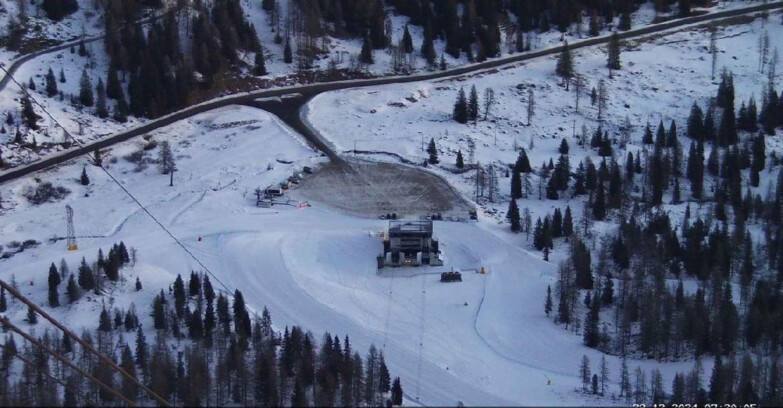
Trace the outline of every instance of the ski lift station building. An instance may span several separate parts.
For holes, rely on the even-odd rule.
[[[384,254],[378,257],[378,267],[391,266],[418,266],[422,265],[439,266],[443,265],[443,257],[437,239],[433,238],[433,222],[429,220],[390,220],[388,230],[384,240]]]

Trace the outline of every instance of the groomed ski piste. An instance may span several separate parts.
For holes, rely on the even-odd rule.
[[[269,308],[277,329],[296,324],[315,332],[348,335],[357,349],[366,349],[371,343],[384,350],[391,371],[401,376],[407,404],[414,405],[556,405],[580,405],[600,402],[575,391],[581,385],[576,370],[583,353],[598,362],[601,354],[581,345],[581,337],[551,323],[542,310],[547,285],[554,285],[557,267],[524,250],[504,228],[490,223],[435,222],[435,231],[447,256],[444,267],[391,270],[378,276],[374,259],[382,250],[381,240],[369,233],[385,229],[387,221],[349,215],[317,205],[303,209],[287,206],[256,208],[253,190],[282,180],[298,167],[323,165],[325,158],[305,145],[301,138],[267,113],[246,107],[229,107],[194,117],[154,133],[152,139],[170,141],[178,164],[174,188],[154,164],[139,173],[123,157],[148,142],[141,139],[115,146],[104,157],[110,172],[230,290],[240,289],[253,309]],[[43,244],[2,261],[4,280],[14,277],[23,293],[39,304],[46,304],[46,274],[49,264],[64,258],[74,269],[83,255],[89,259],[121,240],[138,251],[137,265],[122,270],[128,284],[109,287],[106,295],[98,298],[90,294],[76,304],[51,310],[54,316],[74,327],[93,327],[96,314],[103,304],[126,308],[132,303],[143,314],[160,288],[165,290],[177,275],[201,268],[103,173],[84,159],[38,175],[39,179],[69,188],[72,192],[61,202],[32,207],[18,193],[35,181],[22,180],[2,186],[6,210],[0,222],[3,241],[35,239]],[[101,236],[105,238],[78,238],[79,250],[67,252],[64,241],[50,242],[52,236],[63,236],[66,230],[64,204],[74,207],[77,236]],[[438,272],[462,268],[463,283],[440,284]],[[690,362],[666,364],[633,362],[646,368],[663,367],[667,373],[690,368]],[[10,318],[23,324],[25,309],[11,306]],[[92,183],[81,187],[77,177],[85,165]],[[620,360],[609,356],[611,373],[620,374]],[[138,275],[145,289],[137,294],[131,287]],[[483,266],[490,272],[484,276],[470,271]],[[600,404],[618,403],[606,398]]]

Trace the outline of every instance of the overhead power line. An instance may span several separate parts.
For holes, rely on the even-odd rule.
[[[127,403],[130,406],[136,406],[134,402],[130,400],[115,390],[83,370],[68,360],[34,337],[18,328],[5,316],[0,316],[0,321],[3,325],[45,351],[52,356],[63,363],[81,374],[95,384],[96,384],[111,394]],[[170,404],[166,406],[171,406]]]
[[[48,372],[46,371],[41,371],[41,373],[55,381],[66,389],[69,389],[73,392],[78,395],[84,400],[86,405],[94,407],[99,407],[99,405],[93,401],[84,393],[78,390],[74,390],[71,383],[69,384]],[[20,353],[16,352],[13,355],[13,357],[17,358],[34,370],[38,368],[36,364],[24,357]],[[6,346],[0,344],[1,349],[5,350]]]
[[[95,153],[87,155],[93,158],[93,163],[98,167],[126,194],[139,206],[141,210],[145,213],[179,246],[206,272],[229,293],[233,293],[225,283],[224,283],[205,265],[167,228],[121,183],[96,158]],[[44,113],[59,127],[63,130],[64,134],[80,147],[84,147],[83,143],[72,135],[39,101],[34,98],[27,89],[14,78],[9,76],[10,80],[17,84],[25,95],[34,103],[39,106]],[[9,75],[5,68],[0,66],[0,70]]]
[[[81,345],[100,359],[102,363],[108,366],[136,384],[150,396],[164,406],[171,407],[171,404],[122,368],[118,366],[109,358],[97,350],[91,345],[75,334],[47,313],[34,303],[19,293],[15,288],[4,281],[0,279],[0,286],[10,293],[14,297],[16,298],[39,314],[58,328],[67,336]],[[25,333],[18,333],[32,342],[38,342],[33,337]],[[5,316],[1,316],[0,322],[10,322]],[[69,366],[73,365],[68,362]]]

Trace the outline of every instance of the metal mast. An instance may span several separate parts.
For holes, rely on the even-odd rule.
[[[76,242],[75,231],[73,219],[73,210],[70,205],[66,205],[67,223],[67,246],[68,250],[73,251],[78,249],[78,246]]]

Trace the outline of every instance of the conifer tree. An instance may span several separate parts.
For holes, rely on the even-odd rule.
[[[122,349],[120,361],[120,367],[132,377],[136,377],[136,367],[130,346],[126,344]],[[121,392],[125,397],[132,401],[136,401],[137,386],[133,381],[123,376],[121,382],[121,387],[120,385]]]
[[[432,29],[429,21],[425,24],[423,39],[420,52],[427,62],[428,67],[433,67],[436,65],[436,61],[437,55],[434,47],[433,40]]]
[[[96,89],[97,98],[96,105],[96,113],[98,117],[103,118],[107,118],[109,115],[107,104],[106,95],[104,84],[102,79],[100,77]]]
[[[379,391],[382,393],[388,393],[391,387],[390,380],[390,374],[386,365],[384,355],[382,349],[379,354]]]
[[[45,78],[46,84],[45,89],[48,96],[52,97],[58,94],[57,84],[57,80],[54,73],[50,67]]]
[[[56,307],[60,306],[58,290],[58,286],[61,282],[60,276],[54,263],[52,263],[49,269],[48,284],[48,302],[51,307]]]
[[[284,47],[283,57],[284,63],[289,64],[293,62],[292,50],[291,47],[290,42],[290,38],[286,36],[286,39]]]
[[[604,219],[606,215],[605,198],[603,183],[598,183],[596,192],[593,204],[593,218],[600,221]]]
[[[656,133],[655,142],[655,148],[657,149],[661,149],[665,146],[666,142],[666,134],[664,125],[662,120],[660,120],[658,128]]]
[[[95,279],[93,274],[93,270],[88,266],[84,257],[83,257],[80,265],[78,271],[78,281],[79,285],[83,290],[87,291],[91,290],[95,288]]]
[[[464,88],[460,88],[457,99],[454,105],[453,113],[453,117],[456,122],[464,124],[467,123],[469,119],[468,106],[467,99],[464,90]]]
[[[702,198],[704,173],[704,166],[703,145],[700,141],[696,143],[692,142],[689,152],[686,175],[691,184],[691,192],[693,197],[697,199]]]
[[[521,148],[516,161],[514,169],[522,173],[528,173],[532,172],[532,168],[529,161],[528,157],[524,148]]]
[[[265,64],[265,60],[263,50],[256,53],[254,64],[254,75],[259,76],[263,76],[268,74]]]
[[[5,313],[7,310],[7,301],[4,288],[0,288],[0,313]]]
[[[714,110],[712,106],[710,106],[705,114],[704,119],[702,131],[704,140],[712,140],[715,138],[716,132],[715,117]]]
[[[608,50],[607,65],[610,70],[610,77],[612,70],[617,70],[621,69],[620,56],[621,51],[618,33],[615,30],[610,37],[608,44]]]
[[[516,167],[512,170],[512,174],[510,182],[511,184],[510,191],[512,200],[518,199],[523,197],[522,188],[522,183],[520,171]]]
[[[178,318],[184,317],[186,300],[186,295],[184,285],[184,283],[180,274],[179,273],[174,282],[173,287],[174,305],[174,309],[176,313]]]
[[[563,46],[558,58],[556,68],[556,74],[565,80],[566,84],[566,90],[568,90],[570,81],[574,74],[573,62],[570,49],[568,44],[566,40]]]
[[[86,70],[83,70],[80,82],[79,101],[81,105],[88,107],[92,107],[94,104],[94,96],[92,88],[91,81],[88,75]]]
[[[468,105],[468,119],[475,123],[477,121],[479,109],[478,93],[475,86],[476,85],[472,85],[469,98]]]
[[[582,391],[587,392],[591,377],[590,362],[589,358],[584,354],[580,364],[580,377],[582,381]]]
[[[429,159],[428,160],[429,164],[438,164],[439,162],[437,148],[433,137],[431,139],[428,145],[427,151],[429,155]]]
[[[86,186],[90,184],[90,180],[86,172],[86,166],[84,166],[80,177],[80,183],[85,186]]]
[[[148,361],[148,348],[145,335],[140,324],[136,330],[135,353],[135,362],[141,370],[142,372],[146,372],[146,369]]]
[[[244,299],[242,294],[239,290],[235,290],[233,308],[233,314],[235,326],[235,332],[241,337],[247,338],[251,333],[251,327],[249,317],[245,305]]]
[[[606,389],[606,382],[608,381],[609,371],[608,365],[606,359],[604,355],[602,355],[600,366],[600,394],[604,396]]]
[[[59,82],[62,83],[66,83],[66,79],[63,68],[62,67],[59,73]]]
[[[704,140],[703,129],[704,123],[703,114],[701,108],[694,102],[691,108],[690,114],[688,119],[687,128],[687,136],[693,140]]]
[[[99,317],[99,323],[98,330],[104,332],[110,332],[112,329],[112,323],[108,312],[105,307],[103,307]]]
[[[201,280],[199,276],[192,270],[189,280],[188,287],[188,295],[191,297],[195,297],[201,295]]]
[[[509,204],[508,214],[508,218],[510,222],[510,227],[513,232],[519,232],[521,228],[520,220],[520,216],[519,209],[517,205],[516,200],[512,198]]]
[[[168,141],[164,141],[160,143],[159,158],[159,168],[162,174],[168,174],[171,172],[176,170],[176,167],[173,154],[170,145]]]
[[[373,50],[373,46],[369,35],[364,37],[364,38],[360,53],[358,59],[361,63],[370,65],[374,63]]]
[[[35,113],[31,100],[26,93],[21,99],[21,111],[23,122],[28,129],[33,130],[37,130],[38,128],[37,122],[41,117]],[[19,132],[17,126],[17,134],[21,135]],[[7,117],[10,117],[10,113],[8,115]]]
[[[407,23],[404,28],[403,39],[402,37],[403,51],[409,54],[414,51],[413,50],[413,44],[411,35],[408,28],[408,27]]]
[[[36,84],[32,77],[30,77],[28,83],[28,89],[32,91],[36,91]]]
[[[398,406],[402,405],[403,395],[403,391],[401,385],[400,378],[396,376],[392,384],[391,393],[391,399],[392,405]]]
[[[66,292],[68,297],[69,303],[73,303],[79,300],[80,296],[80,291],[73,274],[70,274],[66,288]]]
[[[107,75],[106,86],[106,95],[108,98],[116,100],[123,96],[123,93],[118,74],[116,67],[112,64],[109,68]]]
[[[573,232],[573,225],[572,214],[569,206],[567,206],[563,217],[562,232],[563,237],[570,237]]]
[[[34,325],[37,324],[38,318],[37,319],[37,314],[33,308],[32,307],[28,307],[27,316],[27,321],[30,325]]]
[[[561,143],[558,149],[558,152],[562,155],[568,155],[569,151],[569,146],[565,138],[564,137],[561,141]]]
[[[649,145],[654,143],[653,136],[649,122],[648,121],[645,127],[642,143],[646,145]]]
[[[461,150],[458,150],[458,152],[456,158],[456,166],[459,170],[460,169],[464,168],[464,162]]]
[[[113,118],[119,123],[123,123],[127,122],[127,116],[129,109],[128,105],[125,98],[124,93],[120,87],[119,93],[117,99],[117,103]]]
[[[721,146],[726,146],[734,144],[738,142],[738,137],[736,128],[735,115],[732,104],[725,108],[721,117],[721,120],[718,131],[718,139]]]

